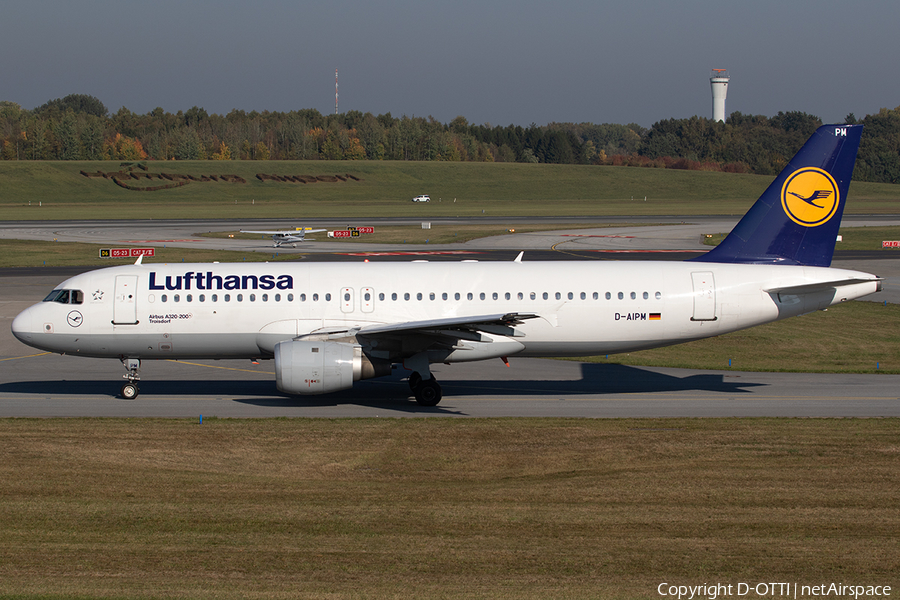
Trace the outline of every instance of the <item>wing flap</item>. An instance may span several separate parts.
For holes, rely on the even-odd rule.
[[[503,314],[482,315],[413,321],[365,326],[358,330],[357,335],[365,336],[418,331],[424,333],[429,332],[446,334],[448,330],[483,331],[497,334],[503,328],[511,329],[514,325],[518,325],[529,319],[538,318],[537,314],[523,313],[507,313]],[[513,335],[512,331],[506,335]]]

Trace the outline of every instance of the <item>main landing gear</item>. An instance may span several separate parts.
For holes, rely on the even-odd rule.
[[[415,396],[417,403],[422,406],[432,407],[437,405],[440,401],[442,397],[442,392],[441,387],[433,376],[430,370],[430,363],[426,352],[421,352],[408,358],[404,362],[404,367],[412,371],[408,379],[409,385]]]
[[[130,400],[136,398],[139,393],[138,382],[140,378],[139,372],[141,363],[140,359],[122,357],[120,360],[128,372],[123,378],[127,379],[127,383],[123,385],[120,392],[122,398]]]
[[[413,372],[408,379],[409,385],[415,396],[417,403],[422,406],[431,407],[436,406],[442,398],[442,390],[440,385],[433,376],[426,380],[417,372]]]

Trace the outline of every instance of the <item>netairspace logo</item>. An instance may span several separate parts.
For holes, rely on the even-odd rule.
[[[752,584],[743,582],[732,584],[677,585],[664,582],[657,587],[657,593],[663,597],[670,597],[679,600],[730,598],[791,598],[795,599],[820,598],[851,598],[856,599],[870,597],[891,597],[892,586],[874,585],[846,585],[842,583],[825,583],[817,585],[808,585],[784,582],[768,582]]]

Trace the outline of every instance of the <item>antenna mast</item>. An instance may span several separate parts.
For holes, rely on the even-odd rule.
[[[338,113],[338,69],[336,69],[335,72],[335,115],[339,114]]]

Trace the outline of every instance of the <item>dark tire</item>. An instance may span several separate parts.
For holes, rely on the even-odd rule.
[[[436,406],[442,398],[442,391],[441,387],[436,380],[433,378],[428,380],[424,380],[419,384],[415,390],[415,395],[417,403],[422,406],[431,407]]]
[[[139,390],[136,384],[130,383],[126,383],[121,389],[121,394],[122,398],[130,400],[135,398],[139,395]]]

